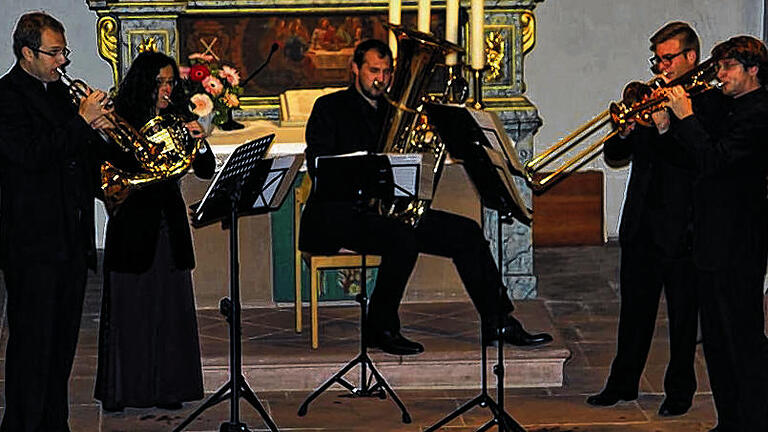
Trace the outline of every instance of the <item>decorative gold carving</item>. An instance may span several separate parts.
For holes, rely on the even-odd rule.
[[[156,38],[152,36],[147,38],[143,38],[137,49],[139,53],[148,52],[158,52],[158,46]]]
[[[113,74],[113,81],[116,88],[119,82],[118,61],[118,52],[117,21],[112,16],[102,16],[97,23],[97,42],[99,55],[111,65]]]
[[[535,41],[535,18],[533,14],[529,12],[524,12],[520,17],[522,28],[522,40],[523,54],[527,53],[533,48]]]
[[[503,32],[497,32],[491,31],[486,34],[485,43],[486,62],[489,68],[484,78],[485,83],[495,81],[502,76],[502,70],[505,54],[505,42]]]

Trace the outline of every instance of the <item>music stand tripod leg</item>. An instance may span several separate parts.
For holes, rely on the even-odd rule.
[[[342,377],[347,373],[356,365],[361,361],[359,356],[347,363],[344,367],[331,377],[327,379],[324,383],[309,395],[301,405],[298,411],[298,416],[304,416],[307,412],[309,404],[333,384],[338,383],[351,392],[354,392],[355,388]]]
[[[367,272],[366,255],[362,253],[361,272],[361,293],[356,296],[356,300],[360,305],[360,320],[361,324],[360,353],[340,370],[309,395],[298,409],[298,416],[305,416],[310,403],[334,383],[338,383],[347,389],[353,396],[366,397],[379,397],[383,399],[388,393],[402,413],[402,423],[411,423],[411,418],[405,406],[380,373],[374,366],[367,352],[366,326],[367,316]],[[359,387],[352,386],[344,377],[356,364],[360,366],[361,370]],[[369,386],[369,377],[367,369],[370,369],[370,376],[375,378],[376,382],[373,386]]]
[[[174,427],[173,432],[180,432],[196,418],[207,409],[225,400],[229,397],[229,393],[232,382],[230,381],[225,384],[212,395],[180,424],[175,429]]]
[[[276,431],[278,430],[276,425],[266,411],[251,388],[249,386],[243,377],[241,376],[240,384],[240,388],[242,397],[246,399],[250,404],[261,416],[264,422],[271,431]]]

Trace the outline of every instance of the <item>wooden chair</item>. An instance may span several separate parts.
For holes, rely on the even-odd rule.
[[[312,183],[309,175],[305,174],[300,186],[295,189],[294,212],[294,241],[295,263],[295,312],[296,332],[301,334],[302,328],[302,260],[306,263],[310,271],[310,302],[311,324],[311,349],[317,349],[319,345],[318,328],[318,298],[320,278],[320,272],[324,270],[351,268],[363,268],[363,258],[367,268],[379,267],[381,260],[380,256],[368,255],[363,255],[344,249],[340,250],[338,254],[330,255],[319,255],[300,251],[298,245],[301,214],[303,207],[306,202],[310,192]]]

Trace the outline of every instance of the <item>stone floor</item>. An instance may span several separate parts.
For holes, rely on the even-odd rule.
[[[565,366],[564,386],[508,389],[504,400],[507,411],[529,431],[566,432],[648,431],[661,432],[707,431],[715,421],[703,357],[700,351],[695,359],[700,386],[691,411],[686,415],[668,420],[659,418],[655,413],[662,398],[662,380],[668,349],[664,305],[660,309],[656,335],[641,384],[641,395],[637,401],[600,409],[589,407],[584,402],[585,396],[600,389],[607,373],[615,347],[615,332],[618,310],[617,277],[618,249],[614,244],[601,247],[552,248],[537,250],[535,258],[540,297],[533,305],[522,304],[520,309],[543,310],[549,315],[559,342],[573,354]],[[258,391],[258,377],[246,377],[281,430],[310,431],[421,431],[479,392],[475,389],[447,390],[395,389],[412,415],[413,423],[403,425],[398,409],[390,400],[345,398],[345,392],[327,392],[311,403],[307,416],[297,417],[296,412],[307,391]],[[71,383],[71,429],[76,432],[98,431],[170,431],[200,404],[188,403],[179,411],[128,409],[121,413],[105,413],[92,397],[96,362],[100,279],[97,274],[89,282],[80,340]],[[273,363],[276,357],[293,358],[318,355],[309,350],[309,331],[296,335],[292,328],[293,317],[291,308],[251,309],[243,313],[244,349]],[[356,351],[357,327],[338,324],[346,318],[351,323],[358,311],[352,307],[322,308],[321,349],[343,358],[351,357]],[[225,327],[215,311],[199,311],[203,361],[206,368],[206,389],[217,388],[210,371],[219,370],[224,378],[227,352]],[[425,343],[428,350],[442,350],[454,343],[450,338],[438,338],[420,331],[417,317],[467,310],[468,304],[414,305],[403,305],[403,318],[408,334]],[[185,430],[192,431],[217,431],[221,422],[229,420],[229,407],[226,401],[206,412]],[[475,408],[452,422],[443,430],[455,432],[477,430],[490,418],[487,408]],[[245,402],[241,402],[241,418],[251,430],[266,430],[258,414]],[[3,326],[0,348],[4,352],[7,328]],[[526,321],[526,325],[534,330],[538,324]]]

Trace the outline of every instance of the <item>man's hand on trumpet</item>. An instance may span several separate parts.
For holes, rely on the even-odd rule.
[[[685,90],[680,86],[676,86],[665,90],[665,94],[669,100],[664,105],[672,110],[676,117],[683,119],[689,116],[693,115],[693,111],[691,99]]]
[[[89,91],[87,96],[80,101],[78,112],[81,117],[94,129],[104,129],[113,127],[112,123],[103,116],[114,111],[112,107],[107,108],[109,100],[106,94],[100,90]]]

